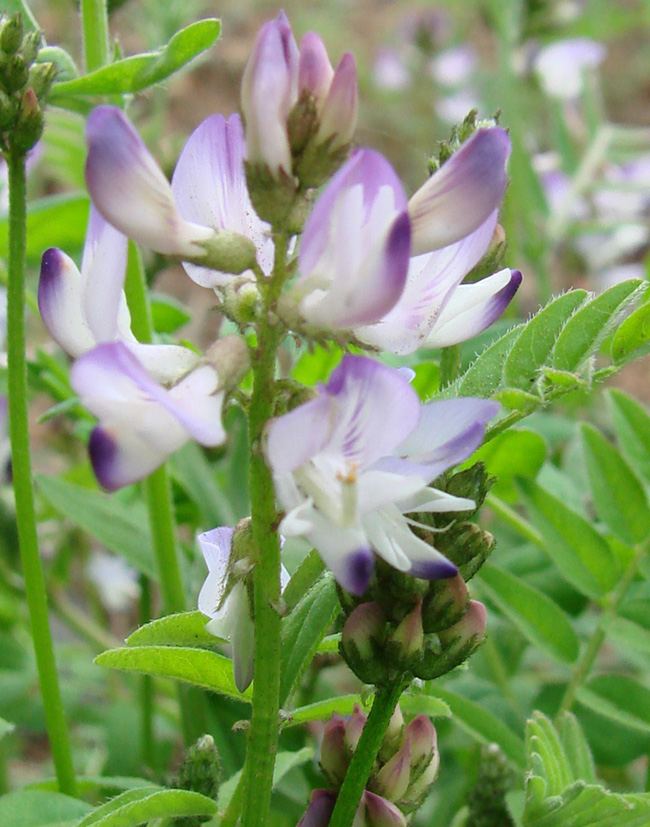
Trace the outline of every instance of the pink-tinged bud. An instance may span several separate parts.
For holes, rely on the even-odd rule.
[[[355,704],[353,713],[347,723],[345,730],[345,736],[344,743],[350,754],[355,751],[367,719],[367,717],[358,704]]]
[[[300,44],[299,73],[298,85],[299,91],[299,96],[305,93],[311,94],[315,101],[317,109],[320,109],[330,89],[334,72],[330,62],[323,42],[319,35],[314,32],[308,32],[303,37]]]
[[[419,808],[438,775],[440,764],[440,756],[436,747],[430,761],[418,777],[414,777],[412,772],[413,780],[405,796],[399,803],[401,808],[407,812],[411,812]]]
[[[322,107],[317,135],[317,142],[322,143],[331,138],[329,149],[334,150],[351,142],[354,136],[356,128],[358,111],[358,80],[354,56],[350,53],[345,53],[342,58],[333,76],[328,95]]]
[[[424,635],[422,623],[422,602],[420,599],[411,612],[405,617],[391,634],[389,638],[389,642],[395,649],[398,658],[406,661],[410,660],[421,652],[424,642]]]
[[[344,649],[354,647],[359,657],[366,659],[372,658],[375,653],[375,646],[383,640],[386,623],[385,614],[380,604],[376,602],[362,603],[350,613],[342,631],[341,643]]]
[[[459,574],[454,577],[432,583],[424,599],[423,610],[423,626],[427,634],[440,631],[451,626],[459,621],[465,612],[469,598],[466,583],[462,576]]]
[[[411,778],[421,773],[430,763],[437,749],[437,734],[433,723],[426,715],[420,714],[409,723],[404,734],[404,738],[410,740],[411,750]]]
[[[487,624],[487,613],[484,605],[478,601],[469,601],[466,612],[461,620],[449,628],[439,633],[439,637],[443,647],[451,646],[455,649],[461,649],[470,644],[472,650],[482,643],[485,636]]]
[[[259,33],[251,55],[245,69],[242,81],[241,100],[246,130],[246,155],[248,163],[266,165],[273,175],[283,169],[286,174],[291,174],[291,154],[287,130],[288,116],[298,97],[299,52],[286,16],[282,12],[278,18],[263,25]]]
[[[406,793],[409,785],[411,761],[411,745],[410,738],[406,737],[405,741],[400,749],[379,771],[374,778],[372,785],[374,790],[384,797],[392,801],[399,801]]]
[[[401,811],[392,803],[380,796],[366,790],[363,794],[352,827],[406,827],[407,823],[405,818]]]
[[[320,751],[320,766],[328,781],[334,786],[340,786],[346,774],[349,762],[349,752],[345,746],[346,723],[342,716],[334,714],[325,726]]]
[[[336,794],[330,790],[317,789],[312,794],[308,808],[298,823],[297,827],[328,827],[330,820],[336,801]]]

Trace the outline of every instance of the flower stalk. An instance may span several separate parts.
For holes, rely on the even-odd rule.
[[[9,424],[17,524],[24,581],[47,729],[60,791],[68,795],[76,795],[76,783],[67,728],[56,669],[52,638],[49,624],[47,599],[43,569],[39,553],[33,494],[28,419],[24,313],[25,299],[24,269],[26,234],[26,195],[25,154],[14,150],[7,153],[10,201],[9,214],[8,307],[7,334],[9,404],[10,420]]]
[[[89,73],[109,63],[109,35],[107,5],[106,0],[81,0],[81,11],[83,34],[83,42],[86,71]]]

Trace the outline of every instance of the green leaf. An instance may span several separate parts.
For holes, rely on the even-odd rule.
[[[95,663],[103,667],[116,669],[122,671],[139,673],[179,680],[240,700],[250,700],[251,694],[250,688],[243,694],[238,691],[234,681],[232,661],[224,656],[203,649],[169,646],[154,645],[122,648],[106,651],[95,658]]]
[[[640,731],[650,733],[650,690],[633,679],[625,675],[608,674],[599,676],[591,680],[577,691],[578,700],[593,711],[624,725]]]
[[[273,788],[275,788],[280,782],[290,771],[296,767],[306,763],[312,759],[314,754],[313,748],[309,747],[305,747],[295,752],[279,752],[276,757],[273,774]],[[238,771],[224,782],[220,785],[217,801],[218,810],[222,812],[226,810],[239,783],[242,771]],[[210,827],[209,823],[206,827]]]
[[[51,63],[55,64],[57,72],[56,76],[57,82],[61,82],[76,79],[79,75],[79,71],[71,55],[65,50],[58,46],[45,46],[39,50],[37,58],[37,63]]]
[[[572,290],[554,299],[528,322],[512,348],[506,360],[503,372],[505,385],[512,387],[517,387],[527,390],[533,385],[539,370],[548,360],[560,333],[579,306],[583,304],[588,295],[586,290]]]
[[[135,630],[126,640],[127,646],[170,646],[194,648],[203,648],[212,650],[219,639],[205,630],[205,625],[209,619],[198,611],[168,615],[150,622]]]
[[[611,352],[613,360],[617,365],[623,364],[646,353],[650,350],[650,302],[646,302],[635,310],[622,324],[618,329],[612,341]]]
[[[575,715],[567,711],[560,718],[557,727],[565,754],[569,762],[574,779],[584,781],[588,783],[597,783],[596,769],[591,751],[588,743]]]
[[[646,283],[640,280],[630,280],[615,285],[578,310],[569,320],[558,336],[552,353],[552,365],[562,371],[576,371],[598,348],[620,316],[641,294],[647,287]]]
[[[516,499],[515,477],[535,477],[543,465],[547,454],[547,446],[543,437],[533,431],[513,429],[498,435],[479,449],[472,457],[472,463],[480,461],[484,463],[488,474],[498,479],[492,490],[496,496],[500,496],[508,501]]]
[[[98,789],[113,792],[121,792],[126,790],[139,789],[146,786],[154,787],[150,781],[141,777],[80,775],[76,777],[78,794],[95,793]],[[55,776],[30,784],[29,789],[47,790],[56,792],[58,788],[58,782]]]
[[[216,812],[217,806],[213,800],[199,793],[185,790],[152,788],[146,787],[139,790],[133,790],[122,794],[96,809],[78,823],[77,827],[136,827],[157,818],[171,819],[192,816],[211,816]]]
[[[29,264],[36,265],[40,264],[41,256],[47,248],[55,246],[65,250],[71,255],[82,248],[84,243],[90,203],[87,195],[65,195],[48,197],[32,202],[29,206],[27,214],[27,238],[26,257]],[[5,216],[0,222],[0,257],[7,259],[8,253],[8,220]]]
[[[633,468],[646,482],[650,483],[650,415],[642,405],[634,399],[619,390],[609,391],[613,420],[619,444],[626,459]]]
[[[56,104],[70,97],[79,95],[130,94],[140,91],[165,79],[215,43],[220,34],[221,24],[217,19],[206,19],[194,23],[176,33],[166,46],[155,52],[139,54],[122,59],[79,78],[54,84],[50,94],[49,102]]]
[[[403,712],[407,716],[414,716],[423,714],[431,718],[445,717],[450,717],[452,713],[448,704],[439,698],[433,697],[429,694],[413,692],[414,693],[406,692],[400,697],[399,705]]]
[[[483,398],[488,398],[502,386],[504,364],[515,343],[524,330],[524,325],[517,325],[481,353],[459,380],[447,388],[441,395],[442,397],[451,396],[477,396]]]
[[[515,625],[533,645],[537,646],[552,659],[572,663],[577,659],[579,652],[579,641],[567,616],[551,599],[519,578],[490,564],[484,564],[479,573],[480,584],[487,596]]]
[[[283,599],[289,610],[293,610],[299,601],[314,584],[323,572],[325,567],[321,557],[315,549],[312,549],[305,557],[292,575],[290,580],[283,592]]]
[[[286,713],[283,722],[283,729],[294,727],[309,722],[329,719],[333,713],[337,713],[344,716],[351,715],[356,704],[365,706],[360,694],[351,694],[334,697],[298,708]]]
[[[154,330],[159,333],[166,334],[172,334],[191,320],[191,315],[181,302],[169,295],[157,294],[151,295],[151,311]]]
[[[472,737],[485,744],[497,743],[503,752],[514,765],[522,770],[525,766],[525,753],[523,741],[504,722],[483,706],[445,688],[440,687],[434,682],[429,682],[426,689],[427,693],[445,702],[459,725],[469,733]]]
[[[635,544],[643,541],[650,532],[650,507],[643,487],[633,471],[615,447],[609,442],[595,429],[588,425],[582,425],[582,438],[594,507],[599,517],[617,537],[626,543]]]
[[[611,591],[618,581],[619,573],[618,560],[605,540],[589,522],[535,482],[521,479],[518,483],[533,523],[542,535],[545,550],[565,579],[587,596],[599,599]]]
[[[144,508],[140,505],[125,506],[118,498],[72,484],[60,478],[37,475],[36,480],[39,491],[52,506],[62,515],[97,539],[104,545],[121,556],[137,570],[153,579],[157,579],[157,572],[154,560],[147,516]]]
[[[567,787],[576,780],[572,773],[572,769],[562,746],[560,738],[551,721],[539,712],[534,712],[526,727],[526,752],[530,759],[536,753],[541,759],[541,764],[536,765],[533,760],[533,769],[539,769],[546,784],[546,796],[557,796]]]
[[[48,827],[70,821],[76,821],[92,808],[87,803],[56,792],[49,792],[29,789],[16,791],[0,797],[0,824],[10,827]]]
[[[327,633],[339,611],[340,607],[334,579],[329,575],[325,575],[307,592],[288,616],[283,619],[281,628],[282,652],[280,703],[284,704],[316,652],[321,641]]]
[[[623,617],[602,617],[601,623],[608,636],[621,646],[644,654],[650,656],[650,630],[631,620]]]

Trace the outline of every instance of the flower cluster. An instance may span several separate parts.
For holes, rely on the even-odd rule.
[[[285,15],[263,25],[242,79],[242,117],[214,115],[198,126],[183,149],[170,183],[122,110],[101,105],[88,117],[86,181],[93,202],[81,269],[61,250],[49,249],[43,256],[38,298],[43,320],[54,338],[73,359],[71,385],[99,422],[90,438],[90,457],[100,483],[110,491],[144,478],[190,438],[205,446],[218,446],[228,438],[221,419],[225,404],[250,404],[239,382],[262,355],[255,343],[272,328],[276,344],[288,336],[360,349],[365,355],[346,355],[326,385],[310,390],[295,388],[288,404],[279,404],[280,386],[270,376],[267,392],[275,415],[254,445],[272,472],[278,504],[277,521],[284,536],[304,537],[317,549],[343,589],[357,598],[366,593],[378,563],[418,581],[453,581],[461,565],[435,547],[434,515],[450,514],[449,523],[477,508],[477,500],[435,486],[433,481],[474,453],[499,405],[471,398],[420,403],[407,370],[390,368],[370,356],[380,351],[406,355],[421,347],[449,347],[477,335],[499,317],[520,285],[521,273],[505,268],[476,281],[476,268],[503,237],[496,215],[507,184],[508,134],[496,125],[472,123],[436,170],[410,198],[389,162],[370,148],[353,148],[358,93],[354,58],[345,54],[335,70],[318,35],[308,32],[298,47]],[[239,335],[220,339],[202,355],[180,345],[136,340],[124,291],[128,238],[179,261],[192,281],[214,292],[221,312],[236,324]],[[231,641],[237,686],[243,691],[251,681],[254,648],[250,573],[259,551],[223,526],[198,538],[210,572],[198,602],[212,632]]]

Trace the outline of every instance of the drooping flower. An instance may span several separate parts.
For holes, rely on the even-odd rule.
[[[42,319],[50,334],[65,352],[75,358],[99,344],[120,341],[130,350],[156,379],[164,383],[175,381],[196,365],[198,358],[190,349],[174,345],[138,343],[131,330],[131,319],[124,292],[127,258],[127,238],[104,220],[92,205],[80,271],[70,257],[57,248],[50,248],[43,253],[38,292],[38,303]]]
[[[416,511],[438,512],[472,510],[474,501],[455,497],[428,486],[442,472],[468,457],[482,441],[486,422],[498,412],[498,405],[491,401],[463,398],[422,404],[402,373],[364,357],[346,356],[316,397],[270,423],[266,452],[275,477],[277,496],[286,513],[280,528],[285,536],[304,536],[312,543],[343,587],[354,594],[363,594],[369,584],[375,552],[397,569],[428,580],[454,577],[457,568],[438,551],[411,531],[405,514]]]
[[[407,275],[410,246],[410,224],[406,209],[406,195],[396,174],[388,162],[378,153],[365,149],[357,152],[334,176],[317,201],[304,227],[298,262],[299,276],[283,299],[281,306],[290,319],[296,312],[302,321],[317,329],[346,329],[378,320],[392,308],[401,295]]]
[[[100,421],[91,434],[89,445],[90,458],[97,478],[105,489],[113,491],[147,476],[191,438],[206,446],[217,446],[227,438],[221,422],[221,412],[224,396],[223,383],[213,364],[201,364],[189,373],[177,384],[168,389],[158,384],[122,342],[98,345],[82,355],[73,366],[70,376],[71,383],[83,403]]]
[[[409,353],[421,347],[445,347],[465,341],[486,329],[503,313],[521,283],[521,272],[514,270],[504,269],[474,284],[461,284],[464,277],[483,257],[488,249],[496,226],[496,210],[480,227],[456,243],[430,253],[411,258],[406,286],[396,305],[376,323],[355,328],[355,336],[362,342],[399,354]]]
[[[170,184],[131,123],[118,107],[100,106],[93,110],[88,119],[86,133],[88,148],[86,167],[86,183],[91,196],[100,213],[116,228],[136,241],[161,253],[195,261],[231,273],[240,273],[252,266],[255,259],[255,248],[250,238],[222,227],[195,223],[181,217]]]
[[[299,50],[286,15],[282,11],[277,18],[264,24],[261,29],[243,75],[241,101],[246,127],[246,158],[249,163],[266,165],[273,174],[291,175],[292,169],[292,151],[289,123],[291,112],[303,96],[310,96],[315,107],[316,125],[313,137],[318,145],[328,143],[328,149],[333,150],[350,142],[356,125],[357,109],[357,76],[353,55],[345,53],[335,71],[332,67],[321,39],[315,32],[309,32],[304,36]]]
[[[220,527],[199,535],[197,539],[209,571],[198,597],[198,608],[201,613],[211,618],[206,627],[208,632],[231,642],[235,684],[240,692],[244,692],[252,681],[254,661],[254,625],[246,580],[253,564],[246,555],[233,560],[233,540],[235,529],[228,527]],[[281,588],[285,587],[289,579],[287,570],[281,566]]]

